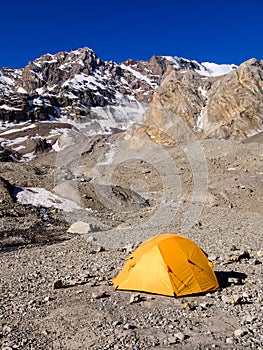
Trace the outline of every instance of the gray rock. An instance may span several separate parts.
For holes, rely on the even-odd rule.
[[[245,336],[248,332],[248,330],[246,329],[236,329],[234,332],[234,336],[237,338]]]

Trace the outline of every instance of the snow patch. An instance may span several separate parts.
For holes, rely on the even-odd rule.
[[[207,98],[207,90],[203,89],[200,85],[198,88],[198,90],[201,94],[203,97]]]
[[[17,89],[17,92],[23,94],[27,94],[27,92],[24,88],[20,87]]]
[[[3,142],[3,145],[8,146],[9,146],[9,147],[19,143],[25,142],[28,138],[28,136],[23,136],[25,137],[20,137],[13,139],[15,140],[10,140],[0,139],[1,142]]]
[[[237,67],[236,65],[232,64],[219,64],[207,62],[202,62],[201,64],[205,69],[206,70],[202,71],[202,75],[205,75],[214,77],[223,75],[227,74]]]
[[[22,204],[30,204],[34,206],[51,207],[57,208],[63,210],[67,212],[71,212],[77,209],[83,209],[73,201],[66,199],[52,193],[43,188],[16,188],[16,197],[18,201]]]
[[[35,128],[35,124],[31,124],[29,125],[19,129],[14,129],[8,130],[4,132],[1,133],[0,136],[6,135],[22,131],[33,128]]]
[[[5,104],[4,104],[0,106],[0,109],[8,110],[13,111],[20,111],[21,109],[9,106]]]
[[[124,65],[126,64],[121,64],[120,67],[124,70],[126,70],[133,74],[137,79],[144,80],[146,83],[155,88],[157,87],[157,85],[156,83],[151,81],[150,79],[139,72],[135,70],[129,66]]]
[[[97,165],[111,165],[113,162],[115,151],[115,150],[112,146],[104,156],[104,161],[97,163]]]
[[[203,116],[204,106],[201,110],[200,114],[197,120],[196,126],[194,131],[200,132],[203,131],[204,127],[204,114]]]
[[[24,159],[27,161],[34,159],[35,157],[36,156],[34,151],[23,155]]]
[[[84,74],[76,74],[74,78],[63,83],[62,87],[64,87],[68,86],[75,90],[84,90],[88,89],[95,90],[95,92],[99,88],[103,90],[107,89],[106,88],[106,86],[100,82],[102,79],[99,81],[93,76],[88,76]]]

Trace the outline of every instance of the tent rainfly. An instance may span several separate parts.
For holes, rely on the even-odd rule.
[[[112,281],[116,289],[123,290],[139,291],[170,296],[182,296],[220,290],[217,279],[213,270],[213,266],[202,249],[190,240],[182,236],[175,234],[167,233],[165,234],[160,234],[149,239],[140,245],[128,258],[121,272]]]

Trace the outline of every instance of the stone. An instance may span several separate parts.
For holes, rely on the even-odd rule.
[[[190,310],[194,310],[196,308],[196,304],[192,302],[184,302],[181,306],[182,309]]]
[[[255,321],[256,319],[256,317],[254,315],[248,314],[243,317],[243,321],[245,321],[247,323],[251,323]]]
[[[137,327],[135,325],[128,323],[127,323],[122,327],[126,330],[130,329],[134,329]]]
[[[55,289],[59,289],[64,287],[64,285],[62,281],[63,280],[58,280],[54,282],[53,288]]]
[[[258,259],[254,259],[252,262],[253,265],[260,265],[263,263]]]
[[[242,337],[248,333],[248,330],[246,329],[236,329],[234,332],[234,336],[238,338],[241,337]]]
[[[169,337],[167,340],[167,342],[169,345],[173,345],[179,343],[179,338],[175,337],[177,336],[171,336],[173,337]]]
[[[4,334],[10,333],[12,330],[12,328],[10,326],[6,325],[4,325],[2,331]]]
[[[107,297],[109,297],[109,293],[108,295],[105,291],[93,291],[91,295],[93,299],[99,299]]]
[[[227,338],[226,339],[226,344],[233,344],[234,342],[234,341],[233,337],[229,337]]]
[[[127,252],[128,254],[132,253],[134,248],[134,244],[130,243],[128,244],[121,248],[123,249],[120,250]]]
[[[243,284],[243,280],[241,278],[237,277],[229,277],[228,279],[228,283],[231,284],[237,285],[241,285]]]
[[[90,224],[85,222],[79,221],[77,221],[72,224],[67,231],[68,233],[79,234],[86,234],[91,231],[91,229]]]
[[[222,301],[229,304],[233,304],[235,305],[239,304],[243,302],[243,297],[239,295],[235,295],[237,294],[228,296],[223,295],[222,297]]]
[[[185,335],[183,332],[178,332],[174,334],[174,338],[175,337],[181,341],[185,339],[186,336]]]
[[[96,238],[92,236],[90,236],[86,238],[87,243],[92,243],[96,241]]]
[[[48,302],[52,300],[53,299],[49,296],[47,296],[44,298],[44,302]]]
[[[135,293],[137,294],[132,294],[129,301],[130,304],[141,302],[143,299],[139,293]]]

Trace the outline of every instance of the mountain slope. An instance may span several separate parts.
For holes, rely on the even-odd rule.
[[[143,120],[143,130],[152,135],[157,142],[158,136],[161,140],[160,132],[168,134],[166,142],[171,143],[173,139],[178,142],[191,138],[207,138],[244,139],[263,130],[263,61],[259,61],[252,59],[243,63],[236,69],[223,76],[213,77],[203,77],[194,72],[188,71],[172,71],[164,80],[161,86],[155,93],[149,109],[146,113]]]
[[[234,68],[234,66],[224,66],[222,71],[220,64],[212,67],[207,64],[203,64],[181,58],[169,56],[154,56],[148,61],[138,61],[128,60],[120,64],[112,62],[102,61],[91,49],[85,48],[69,52],[60,52],[54,55],[47,54],[29,63],[26,67],[19,70],[4,68],[0,71],[0,119],[8,122],[26,120],[48,120],[52,117],[57,118],[61,116],[78,121],[91,121],[95,119],[113,120],[108,124],[109,128],[114,121],[121,125],[122,120],[126,124],[141,116],[152,99],[154,90],[159,86],[164,75],[171,70],[179,71],[183,69],[197,72],[209,76],[217,73],[221,70],[224,74]],[[107,122],[102,127],[103,131],[107,131]]]

